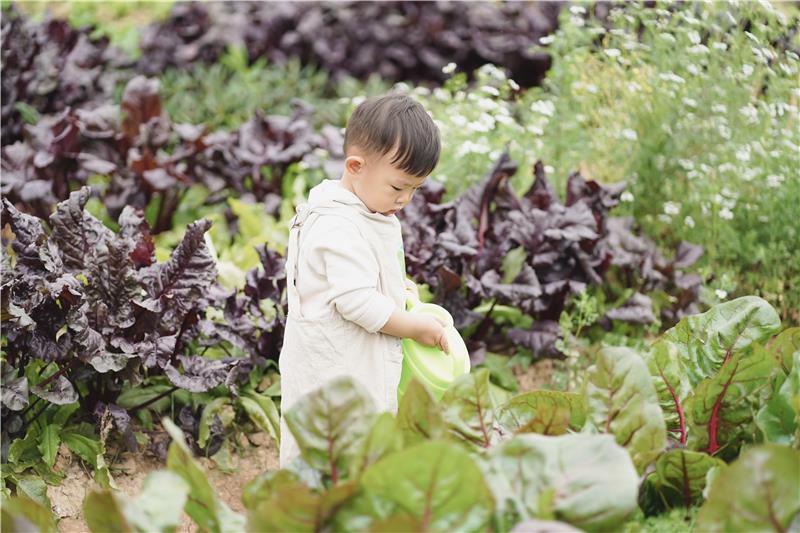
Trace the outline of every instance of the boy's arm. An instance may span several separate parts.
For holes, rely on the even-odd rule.
[[[392,299],[380,293],[377,289],[379,266],[373,256],[369,246],[351,222],[332,217],[325,221],[325,234],[314,234],[311,244],[310,262],[313,269],[317,270],[321,269],[329,284],[327,298],[344,318],[357,324],[371,333],[377,332],[387,322],[397,306]]]
[[[416,337],[419,331],[419,322],[413,314],[400,309],[395,309],[384,326],[379,330],[383,333],[401,338],[412,338]]]

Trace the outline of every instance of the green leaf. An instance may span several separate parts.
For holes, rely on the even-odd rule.
[[[687,399],[692,393],[692,388],[678,345],[672,342],[662,338],[653,345],[645,358],[647,366],[652,378],[662,411],[668,432],[683,445],[686,441],[687,435],[686,416],[685,412]]]
[[[49,510],[52,506],[47,494],[47,486],[44,480],[39,477],[33,476],[25,476],[16,480],[16,484],[17,490],[22,492],[26,496]]]
[[[656,462],[655,471],[647,477],[646,481],[659,495],[655,503],[656,509],[660,512],[669,508],[681,506],[688,508],[703,501],[703,492],[706,486],[706,479],[709,470],[715,467],[724,466],[724,462],[705,453],[678,449],[673,449],[661,455]]]
[[[130,523],[139,531],[144,533],[152,531],[174,532],[178,526],[189,494],[189,488],[185,481],[178,475],[168,471],[160,470],[152,472],[146,477],[141,493],[131,502],[124,507],[125,515]]]
[[[182,432],[169,418],[162,418],[162,425],[172,438],[167,457],[167,465],[168,469],[181,477],[189,487],[189,496],[184,509],[201,529],[214,533],[243,531],[245,524],[244,516],[232,511],[218,496],[210,484],[207,475],[194,459],[189,449]]]
[[[418,379],[412,378],[408,385],[405,393],[400,402],[397,415],[397,424],[404,437],[405,445],[412,445],[427,440],[445,439],[447,430],[440,408],[432,395]]]
[[[121,503],[115,493],[109,490],[102,491],[93,491],[88,494],[84,500],[83,507],[83,513],[90,531],[97,533],[114,532],[126,533],[134,531],[133,527],[127,522]]]
[[[536,518],[561,520],[588,531],[614,531],[636,510],[639,479],[628,452],[618,445],[610,435],[577,434],[554,437],[532,434],[523,434],[490,449],[484,471],[497,503],[496,518],[501,524],[513,525],[516,521]],[[508,524],[509,518],[517,518]]]
[[[340,475],[348,473],[348,465],[355,452],[355,446],[367,434],[375,415],[375,407],[371,396],[358,382],[348,377],[340,377],[329,382],[322,387],[301,398],[285,414],[287,425],[298,443],[302,456],[308,464],[332,480],[335,485]]]
[[[596,362],[588,371],[588,380],[585,391],[589,422],[600,432],[611,433],[615,436],[617,442],[628,450],[640,474],[656,459],[666,445],[666,428],[656,392],[647,367],[637,353],[630,349],[622,347],[605,347],[599,351]]]
[[[387,457],[370,466],[362,476],[362,485],[366,491],[393,507],[393,515],[408,515],[419,522],[421,531],[484,531],[494,510],[492,496],[477,465],[463,448],[457,444],[439,441],[422,443]]]
[[[783,376],[778,380],[779,384],[769,401],[760,409],[756,418],[757,424],[763,433],[767,441],[791,446],[800,447],[800,413],[796,408],[800,403],[800,352],[795,352],[793,362],[788,376]]]
[[[742,443],[751,442],[756,438],[755,434],[753,400],[758,394],[759,390],[769,385],[771,374],[777,367],[776,361],[764,349],[756,349],[750,356],[740,351],[733,354],[716,375],[701,382],[687,404],[687,419],[689,430],[687,444],[690,449],[705,451],[713,455],[721,453],[728,458],[735,457]]]
[[[103,487],[109,487],[116,488],[115,484],[104,458],[105,450],[104,444],[98,439],[94,437],[90,437],[82,433],[79,426],[71,426],[70,428],[61,432],[61,440],[70,450],[92,466],[94,470],[95,480]]]
[[[54,424],[49,424],[43,428],[41,433],[38,448],[41,453],[44,460],[48,467],[52,468],[58,453],[58,449],[61,441],[59,434],[61,430],[61,426]]]
[[[367,467],[383,458],[401,450],[403,446],[403,435],[395,419],[390,413],[384,412],[377,416],[374,421],[351,465],[350,477],[355,478],[363,472]]]
[[[225,473],[231,474],[237,472],[238,469],[234,466],[232,461],[231,446],[228,438],[225,438],[222,444],[217,452],[211,456],[212,461],[214,462],[219,470]]]
[[[272,470],[264,473],[247,483],[242,494],[242,501],[246,509],[253,509],[262,501],[270,499],[273,495],[281,486],[292,485],[299,480],[296,474],[287,470]]]
[[[54,516],[49,508],[43,506],[39,503],[25,497],[17,497],[8,499],[3,498],[0,508],[0,521],[3,531],[19,532],[28,531],[37,531],[43,533],[58,533]]]
[[[261,422],[254,419],[254,421],[260,428],[271,436],[278,445],[280,444],[280,414],[274,401],[270,397],[254,392],[246,393],[246,397],[252,399],[257,405],[263,414]],[[266,423],[263,422],[265,417]]]
[[[489,392],[489,372],[486,368],[461,376],[446,390],[442,398],[443,417],[451,432],[470,443],[479,447],[488,448],[496,438],[493,438],[494,411]]]
[[[127,389],[121,393],[117,400],[116,404],[125,409],[129,409],[148,401],[173,388],[172,384],[155,384],[145,387],[139,387]],[[161,411],[170,406],[170,398],[166,396],[147,406],[148,410]]]
[[[791,526],[797,526],[800,515],[800,499],[798,495],[797,481],[800,477],[800,455],[797,451],[773,444],[766,444],[749,449],[737,460],[719,473],[710,488],[708,499],[700,509],[695,526],[696,531],[710,532],[721,531],[771,531],[782,532],[789,531]]]
[[[518,392],[518,383],[508,363],[510,359],[506,356],[489,353],[480,365],[490,370],[490,381],[507,390],[514,392]]]
[[[80,402],[75,402],[70,404],[59,406],[56,411],[52,418],[52,423],[58,425],[62,426],[62,427],[66,425],[72,415],[73,414],[80,409]]]
[[[31,426],[28,429],[24,438],[15,440],[9,445],[8,454],[8,461],[11,465],[30,461],[37,461],[41,457],[41,453],[38,448],[39,432],[37,426]]]
[[[320,494],[316,493],[299,481],[285,477],[271,487],[272,491],[269,499],[258,501],[247,515],[247,531],[277,531],[308,532],[321,531],[341,505],[351,498],[358,490],[356,483],[351,481],[341,483]]]
[[[796,355],[800,353],[800,327],[788,328],[776,336],[769,344],[769,349],[778,359],[785,373],[789,373],[794,368],[793,361],[795,361]]]
[[[517,434],[522,433],[537,433],[547,435],[560,435],[580,430],[586,419],[586,409],[581,394],[546,390],[539,390],[526,393],[513,397],[500,408],[498,415],[498,420],[501,426],[508,432]]]
[[[200,448],[205,448],[208,439],[210,435],[210,427],[213,422],[215,416],[221,411],[223,407],[230,404],[230,398],[226,396],[222,397],[216,398],[207,404],[203,410],[199,422],[197,443]]]
[[[691,386],[696,386],[703,380],[716,374],[725,362],[735,353],[746,351],[754,343],[763,343],[773,335],[780,327],[780,319],[776,311],[764,300],[755,296],[745,296],[714,306],[704,313],[686,317],[663,335],[663,339],[673,342],[679,351]]]

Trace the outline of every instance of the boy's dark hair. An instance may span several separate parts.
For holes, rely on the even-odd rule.
[[[357,107],[347,122],[344,143],[345,155],[353,145],[378,156],[384,156],[397,146],[397,152],[391,162],[392,166],[413,176],[426,177],[432,172],[439,160],[441,147],[438,128],[421,104],[406,95],[391,94],[368,99]]]

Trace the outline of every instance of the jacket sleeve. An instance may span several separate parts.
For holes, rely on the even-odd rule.
[[[378,291],[379,267],[369,245],[353,223],[341,218],[331,216],[320,219],[314,227],[319,230],[321,224],[325,231],[315,231],[311,244],[310,254],[312,267],[316,270],[324,269],[322,273],[329,283],[327,299],[345,319],[352,321],[371,333],[379,331],[389,319],[396,306],[392,299]]]

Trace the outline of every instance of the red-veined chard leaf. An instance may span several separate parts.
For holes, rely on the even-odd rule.
[[[696,531],[711,532],[736,531],[766,531],[781,533],[796,530],[800,523],[800,500],[798,496],[797,481],[800,477],[800,454],[795,450],[773,444],[766,444],[749,449],[727,468],[723,469],[712,482],[707,499],[699,511],[695,524]]]
[[[655,390],[646,365],[639,355],[631,349],[620,347],[605,347],[599,351],[596,362],[589,370],[585,391],[589,422],[600,432],[613,434],[617,442],[628,450],[638,471],[642,473],[656,458],[663,450],[666,444],[666,432],[665,423]]]
[[[536,433],[555,436],[577,431],[583,427],[586,419],[586,409],[584,403],[584,399],[581,394],[546,390],[538,390],[515,396],[501,406],[498,412],[498,422],[508,432],[517,434],[522,433]]]

